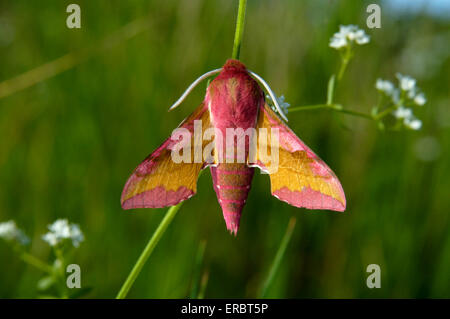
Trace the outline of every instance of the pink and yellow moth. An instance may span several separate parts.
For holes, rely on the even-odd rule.
[[[227,229],[235,235],[238,231],[241,214],[250,189],[255,167],[269,173],[271,184],[271,193],[278,199],[296,207],[344,211],[346,206],[345,194],[339,181],[331,169],[312,151],[306,146],[266,103],[263,91],[253,76],[271,91],[261,78],[249,70],[238,60],[228,60],[222,69],[209,72],[195,82],[172,108],[178,105],[181,101],[200,80],[215,73],[221,72],[208,86],[203,103],[186,119],[180,124],[179,128],[189,130],[192,141],[192,160],[188,162],[174,162],[171,153],[179,141],[169,138],[143,161],[134,171],[124,186],[121,198],[122,209],[143,208],[156,208],[172,206],[191,197],[196,193],[197,179],[201,170],[209,166],[211,173],[213,186],[223,213]],[[278,152],[279,160],[277,170],[271,172],[268,168],[271,164],[263,157],[258,156],[252,161],[248,160],[249,144],[244,142],[246,161],[237,163],[220,160],[219,155],[230,145],[236,149],[238,143],[235,139],[214,145],[213,160],[194,161],[194,121],[202,121],[202,133],[211,128],[218,134],[226,137],[226,130],[230,128],[245,130],[249,128],[262,129],[278,129]],[[257,148],[268,147],[258,140]],[[202,149],[211,141],[201,141]],[[277,98],[273,98],[278,109]],[[268,145],[273,142],[269,138]],[[280,115],[284,116],[280,109]]]

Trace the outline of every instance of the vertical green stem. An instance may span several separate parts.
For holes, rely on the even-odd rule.
[[[192,279],[190,297],[191,299],[196,298],[198,298],[198,294],[202,273],[204,255],[206,246],[206,241],[202,240],[200,243],[197,253],[195,264],[194,274]]]
[[[158,242],[177,213],[183,202],[182,202],[177,205],[170,207],[163,219],[149,241],[147,245],[141,254],[139,258],[123,285],[116,297],[116,299],[124,299],[127,295],[129,291],[143,267],[147,260],[150,256]]]
[[[55,270],[55,276],[58,277],[59,281],[60,290],[61,296],[62,299],[66,299],[68,298],[65,274],[66,264],[65,265],[65,260],[61,247],[56,246],[58,247],[54,247],[54,251],[56,258],[57,267]]]
[[[335,81],[335,75],[333,74],[330,78],[328,83],[327,90],[327,100],[326,104],[329,105],[331,105],[333,102],[334,97]]]
[[[348,58],[344,58],[342,61],[342,63],[338,74],[338,78],[339,82],[341,80],[346,69],[348,64],[349,60]]]
[[[235,35],[232,54],[232,58],[235,59],[239,59],[240,54],[240,50],[243,36],[245,18],[246,6],[247,0],[239,0],[239,4],[238,13],[236,24]]]
[[[352,57],[353,53],[352,52],[352,48],[351,46],[347,46],[344,53],[342,53],[341,59],[342,57],[341,65],[338,74],[337,80],[340,81],[342,78],[345,72],[349,62]]]
[[[202,276],[201,280],[199,293],[198,295],[198,299],[202,299],[204,298],[207,285],[209,277],[209,272],[207,269]]]
[[[272,264],[267,278],[262,287],[260,294],[260,298],[264,298],[266,294],[267,290],[271,283],[281,264],[282,259],[286,250],[288,244],[291,238],[295,227],[296,220],[293,216],[289,222],[284,236],[279,247],[274,260]]]

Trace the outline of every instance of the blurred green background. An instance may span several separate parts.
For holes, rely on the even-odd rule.
[[[450,297],[450,167],[448,163],[450,135],[449,83],[450,77],[450,11],[443,1],[432,1],[439,7],[429,8],[416,5],[408,8],[390,1],[378,2],[382,9],[382,29],[366,29],[367,5],[376,1],[301,1],[249,0],[241,59],[249,68],[265,78],[277,94],[283,94],[292,106],[321,103],[325,100],[327,79],[339,67],[339,54],[328,46],[329,39],[341,24],[358,24],[372,37],[369,44],[359,47],[337,92],[336,101],[351,109],[368,112],[378,99],[374,84],[378,77],[394,80],[396,71],[414,76],[429,101],[417,114],[424,124],[421,131],[379,132],[373,122],[324,110],[298,112],[289,115],[289,125],[336,173],[345,188],[348,206],[346,213],[297,209],[271,196],[269,178],[256,173],[236,239],[228,233],[212,186],[209,171],[201,175],[197,195],[185,203],[156,248],[130,292],[129,298],[182,298],[188,296],[196,268],[195,257],[201,241],[206,241],[204,268],[210,274],[205,296],[210,298],[255,297],[266,276],[291,216],[297,217],[297,225],[280,268],[268,292],[268,297],[286,298],[407,297]],[[220,67],[231,54],[238,0],[122,1],[49,1],[7,0],[0,2],[0,83],[71,52],[76,63],[64,72],[0,99],[0,222],[12,219],[31,237],[30,253],[46,261],[53,260],[51,249],[41,238],[48,224],[61,217],[80,224],[86,238],[69,261],[81,265],[83,286],[94,287],[87,298],[111,298],[115,296],[149,238],[161,220],[166,209],[121,210],[119,199],[123,185],[135,166],[161,143],[171,132],[202,100],[206,84],[201,84],[180,108],[168,114],[167,109],[196,77],[211,69]],[[4,241],[0,241],[0,298],[26,298],[39,296],[35,284],[44,274],[22,263]],[[68,29],[65,24],[67,4],[74,2],[81,6],[82,29]],[[366,268],[370,263],[381,266],[381,289],[368,289]],[[135,20],[134,36],[116,32]]]

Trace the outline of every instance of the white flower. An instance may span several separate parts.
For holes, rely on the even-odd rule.
[[[340,49],[349,45],[355,42],[360,45],[368,43],[370,39],[368,35],[366,34],[364,30],[360,29],[355,25],[346,25],[348,26],[341,25],[339,31],[332,36],[330,40],[329,46],[336,49]]]
[[[55,233],[48,232],[42,236],[42,239],[47,242],[50,246],[56,246],[59,242],[59,240]]]
[[[6,240],[12,240],[14,239],[17,232],[17,227],[14,221],[10,220],[11,221],[4,222],[0,224],[0,237],[5,239]]]
[[[72,242],[75,247],[78,247],[81,242],[84,241],[84,236],[81,230],[77,224],[72,224],[71,227],[71,236]]]
[[[16,221],[11,220],[6,222],[0,223],[0,238],[2,238],[7,241],[15,241],[23,245],[27,244],[29,241],[28,237],[18,228],[15,222]]]
[[[407,92],[407,97],[410,99],[414,99],[414,98],[416,95],[416,87],[413,88]]]
[[[84,239],[83,234],[77,224],[69,224],[68,219],[58,219],[52,224],[48,226],[49,232],[43,235],[42,238],[45,241],[51,246],[55,246],[67,239],[71,240],[73,245],[77,248]]]
[[[276,96],[276,99],[284,114],[286,114],[288,113],[288,109],[290,106],[290,104],[286,102],[285,103],[285,99],[284,95],[280,95],[282,96]],[[266,97],[268,100],[269,104],[274,111],[277,112],[271,97],[269,96],[271,95],[266,95]]]
[[[393,93],[395,88],[393,83],[387,80],[383,80],[379,78],[376,82],[376,89],[383,92],[388,95],[394,94]]]
[[[398,107],[393,113],[396,118],[400,119],[404,119],[411,118],[413,115],[412,111],[410,108],[406,108],[402,106]]]
[[[422,126],[422,121],[414,117],[412,110],[413,109],[403,107],[403,106],[398,107],[393,113],[394,116],[399,119],[402,119],[405,126],[406,127],[413,130],[420,130]]]
[[[399,73],[397,73],[397,77],[399,81],[399,85],[402,90],[406,92],[407,92],[407,98],[411,100],[415,105],[421,106],[425,104],[427,100],[426,99],[425,95],[422,93],[418,93],[419,89],[416,85],[416,80],[413,78],[409,76],[405,76]]]
[[[347,46],[347,42],[345,38],[341,38],[333,37],[330,39],[330,43],[329,46],[336,49],[339,49],[343,47]]]
[[[427,101],[425,96],[416,85],[416,80],[409,76],[398,73],[396,75],[399,81],[399,89],[393,83],[381,79],[377,79],[375,87],[380,91],[384,93],[390,97],[390,107],[395,107],[395,109],[392,113],[392,115],[403,123],[404,127],[414,130],[420,130],[423,122],[415,117],[411,108],[404,107],[404,105],[413,106],[411,107],[424,105]]]
[[[391,98],[392,102],[396,105],[399,104],[400,100],[400,90],[396,88],[394,88],[393,93],[392,91]]]
[[[405,118],[404,122],[405,126],[413,130],[420,130],[422,126],[422,121],[418,119],[414,118]]]
[[[413,78],[409,76],[400,74],[401,73],[397,73],[397,75],[396,75],[399,81],[399,85],[402,90],[406,91],[410,91],[414,92],[415,88],[416,80]]]
[[[426,99],[425,95],[422,93],[417,94],[414,98],[414,103],[417,105],[421,106],[425,104],[427,100]]]
[[[366,35],[364,30],[360,29],[354,33],[355,37],[356,43],[360,45],[368,43],[370,39],[368,35]]]
[[[70,236],[70,226],[67,219],[60,219],[58,220],[57,220],[52,224],[48,226],[48,229],[58,237],[61,238],[69,238]]]
[[[285,103],[285,99],[284,95],[280,95],[282,96],[277,97],[277,101],[280,106],[285,114],[289,113],[288,112],[288,108],[290,107],[290,104],[286,102]]]

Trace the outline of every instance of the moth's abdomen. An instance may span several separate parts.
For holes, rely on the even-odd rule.
[[[246,201],[251,186],[251,182],[253,177],[254,169],[249,167],[245,164],[236,164],[222,163],[215,167],[211,167],[211,173],[214,187],[219,203],[222,208],[223,213],[227,228],[231,232],[235,234],[238,230],[241,213]]]

